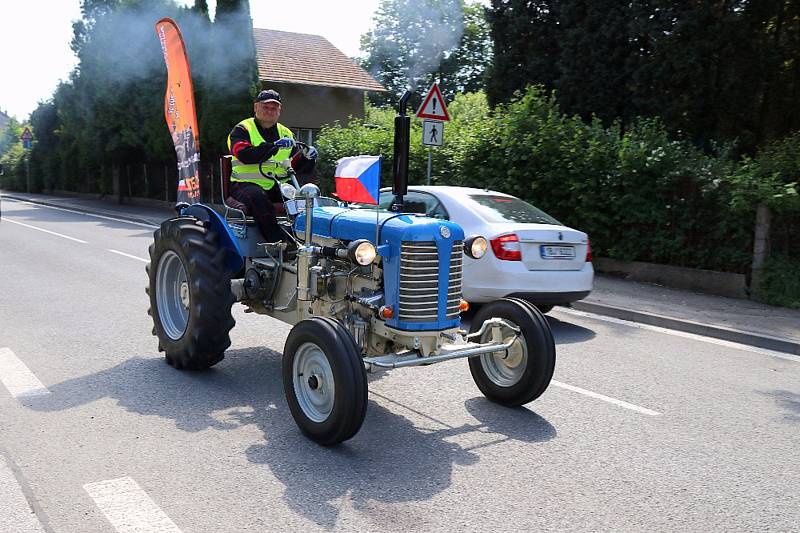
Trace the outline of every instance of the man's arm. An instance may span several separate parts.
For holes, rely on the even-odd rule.
[[[252,146],[249,135],[247,131],[244,127],[237,125],[230,133],[231,154],[244,164],[257,164],[263,159],[268,158],[277,153],[279,148],[273,145],[269,142],[265,142],[258,146]]]

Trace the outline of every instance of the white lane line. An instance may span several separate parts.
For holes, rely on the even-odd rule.
[[[87,484],[83,487],[116,530],[121,533],[180,533],[180,529],[176,525],[131,477],[123,477],[116,479],[101,481]]]
[[[118,218],[80,211],[72,209],[41,204],[17,199],[7,198],[7,200],[42,208],[46,208],[56,210],[68,212],[83,215],[89,217],[96,218],[134,225],[151,228],[158,228],[158,225],[137,222]]]
[[[0,379],[13,397],[17,398],[47,394],[51,393],[15,354],[8,348],[4,347],[0,349]]]
[[[620,400],[613,398],[571,385],[560,382],[555,380],[551,380],[551,384],[558,387],[591,397],[597,399],[611,403],[615,405],[651,416],[659,416],[661,413],[645,408]]]
[[[800,357],[785,353],[720,339],[682,331],[670,329],[652,325],[639,323],[578,310],[561,308],[558,312],[594,319],[640,329],[652,331],[704,342],[726,347],[760,354],[795,362],[800,362]]]
[[[0,500],[3,510],[0,514],[0,531],[20,533],[43,533],[45,530],[26,500],[25,496],[11,469],[2,455],[0,455]]]
[[[53,235],[84,244],[88,244],[87,242],[76,238],[65,235],[41,228],[13,220],[4,217],[2,220],[9,223],[16,224],[32,229]]]
[[[145,259],[113,249],[108,249],[108,251],[119,255],[147,263],[149,262],[149,259]]]

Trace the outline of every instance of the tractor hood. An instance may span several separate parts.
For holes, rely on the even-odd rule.
[[[454,223],[429,217],[380,211],[334,207],[320,207],[313,210],[312,230],[315,235],[345,241],[366,239],[374,243],[378,229],[378,250],[381,260],[385,305],[399,311],[385,322],[391,328],[409,331],[444,330],[458,327],[460,322],[458,311],[461,292],[461,254],[453,255],[456,241],[463,241],[464,233],[461,227]],[[302,214],[296,218],[295,229],[298,234],[303,234],[306,217]],[[418,276],[436,276],[435,280],[421,281]],[[433,252],[437,256],[431,263]]]
[[[364,209],[351,209],[336,207],[320,207],[313,210],[312,230],[315,235],[347,241],[366,239],[374,243],[376,238],[376,223],[379,228],[378,240],[380,245],[391,242],[398,243],[405,241],[449,241],[452,247],[452,241],[463,241],[464,235],[462,228],[454,223],[439,219],[409,214],[401,214],[385,211],[379,211]],[[295,220],[295,231],[301,236],[305,227],[305,213],[301,213]]]

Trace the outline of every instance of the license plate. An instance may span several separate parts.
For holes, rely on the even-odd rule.
[[[540,249],[541,257],[544,259],[575,259],[575,250],[573,246],[554,246],[542,245]]]

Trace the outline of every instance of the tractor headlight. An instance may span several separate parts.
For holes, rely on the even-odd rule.
[[[375,246],[367,240],[363,239],[352,241],[348,246],[348,258],[352,261],[360,265],[365,266],[371,264],[375,259],[377,254]]]
[[[473,236],[466,240],[464,248],[464,253],[474,259],[479,259],[484,256],[488,248],[488,242],[483,236]]]

